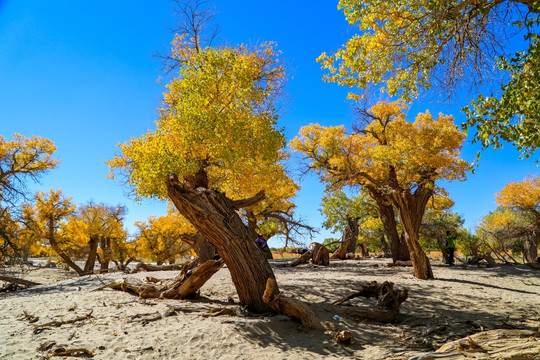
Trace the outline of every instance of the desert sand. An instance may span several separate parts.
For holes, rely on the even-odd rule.
[[[449,267],[432,259],[435,280],[424,281],[413,278],[411,268],[387,267],[388,259],[369,259],[331,262],[329,267],[302,265],[294,268],[284,267],[286,260],[271,260],[281,292],[287,296],[310,303],[333,302],[351,293],[356,285],[363,281],[390,281],[409,290],[409,297],[402,305],[396,321],[390,324],[334,318],[331,314],[317,313],[321,320],[334,322],[337,328],[351,331],[354,342],[347,346],[334,343],[332,334],[321,330],[306,329],[286,316],[270,314],[256,315],[245,312],[240,305],[227,268],[223,268],[204,285],[197,300],[141,299],[131,294],[100,287],[126,277],[169,279],[177,275],[176,271],[129,274],[115,273],[77,277],[74,273],[56,268],[46,268],[27,272],[23,278],[44,284],[24,290],[0,294],[0,359],[48,359],[54,346],[62,345],[66,349],[85,349],[91,351],[96,359],[394,359],[406,359],[435,350],[447,342],[492,329],[524,329],[537,331],[540,325],[540,272],[523,265],[503,265],[493,268],[455,266]],[[213,308],[231,308],[234,314],[211,317],[207,315]],[[351,300],[351,304],[376,305],[372,300]],[[75,321],[57,326],[40,326],[52,321]],[[171,305],[177,310],[173,315],[169,311]]]

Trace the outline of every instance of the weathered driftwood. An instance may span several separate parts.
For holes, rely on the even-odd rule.
[[[62,345],[56,345],[51,349],[50,354],[52,356],[60,356],[67,357],[65,356],[82,357],[93,357],[94,355],[92,351],[84,348],[78,348],[70,349],[66,347],[68,346]]]
[[[324,323],[320,321],[310,307],[299,301],[287,298],[280,293],[276,295],[275,291],[276,287],[276,281],[270,278],[266,282],[266,291],[265,291],[262,299],[267,304],[275,311],[282,314],[298,320],[302,323],[302,325],[308,328],[319,329],[325,329],[326,327]]]
[[[148,264],[141,261],[137,264],[135,268],[130,271],[130,273],[135,273],[142,270],[150,272],[151,271],[164,271],[177,270],[181,270],[183,266],[182,264],[178,264],[158,265]]]
[[[390,282],[378,283],[374,281],[362,283],[355,293],[353,293],[335,302],[330,306],[322,306],[328,311],[334,311],[335,314],[353,318],[359,320],[365,319],[383,322],[389,322],[394,320],[398,313],[401,305],[408,297],[408,289],[395,286]],[[338,306],[356,297],[376,298],[379,308],[349,307],[342,307]]]
[[[540,351],[540,337],[539,333],[528,330],[518,330],[498,329],[479,333],[464,338],[447,343],[434,352],[427,353],[410,358],[412,360],[429,360],[442,359],[447,360],[470,359],[509,359],[532,360],[539,359]]]
[[[171,281],[165,281],[162,283],[157,283],[151,279],[147,282],[143,282],[133,279],[124,279],[119,283],[112,283],[102,288],[110,288],[127,292],[131,292],[136,294],[143,298],[177,298],[175,299],[187,298],[195,294],[224,264],[222,260],[209,260],[202,264],[198,265],[194,262],[185,263],[180,274],[176,278]]]
[[[57,321],[52,321],[42,324],[34,325],[33,334],[39,334],[44,330],[51,327],[56,327],[67,324],[71,324],[77,322],[86,320],[90,318],[92,314],[93,310],[88,313],[88,314],[80,316],[74,318],[69,320]],[[29,320],[30,323],[36,322],[40,318],[25,313],[25,318]]]
[[[11,277],[0,275],[0,281],[4,281],[6,282],[13,283],[29,287],[34,286],[40,285],[42,284],[38,283],[32,281],[26,280],[19,278],[15,277]]]

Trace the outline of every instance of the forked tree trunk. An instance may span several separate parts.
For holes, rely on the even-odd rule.
[[[274,274],[267,260],[249,235],[248,230],[235,210],[255,203],[264,197],[263,192],[251,199],[240,201],[233,201],[220,192],[206,188],[207,181],[193,181],[191,186],[186,183],[180,183],[175,175],[171,174],[167,182],[167,192],[170,199],[181,214],[192,223],[195,227],[211,244],[215,246],[228,268],[239,297],[240,302],[253,312],[263,312],[271,310],[268,304],[263,302],[262,297],[265,291],[266,281],[270,278],[275,280]],[[201,169],[201,176],[195,176],[203,179],[207,175]],[[279,291],[276,286],[276,293]]]
[[[434,278],[431,266],[427,256],[421,247],[418,236],[420,227],[427,203],[433,191],[423,187],[419,187],[413,195],[408,191],[403,191],[393,194],[392,198],[399,210],[400,218],[403,229],[404,238],[409,249],[410,257],[413,267],[414,277],[421,279],[432,279]]]
[[[384,230],[389,242],[393,261],[399,260],[404,261],[410,260],[410,256],[406,241],[402,236],[398,235],[396,219],[393,206],[388,203],[388,199],[379,194],[372,192],[372,196],[373,196],[377,204],[379,212],[379,215],[383,224]]]

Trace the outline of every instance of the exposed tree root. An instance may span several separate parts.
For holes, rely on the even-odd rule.
[[[119,283],[113,283],[105,286],[99,289],[109,288],[137,294],[142,298],[173,298],[178,299],[187,298],[194,295],[224,264],[222,260],[211,260],[199,265],[195,262],[191,262],[185,263],[180,274],[171,282],[157,283],[150,277],[150,281],[144,282],[132,279],[125,279]]]
[[[302,325],[308,328],[319,329],[326,329],[327,327],[324,323],[319,320],[309,306],[299,301],[287,298],[280,293],[276,295],[275,293],[276,283],[274,279],[268,278],[266,285],[266,289],[263,296],[263,301],[271,307],[275,311],[282,314],[301,321]]]

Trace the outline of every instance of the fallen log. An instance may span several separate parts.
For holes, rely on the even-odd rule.
[[[148,264],[141,261],[137,264],[135,268],[130,271],[130,273],[136,273],[142,270],[150,272],[151,271],[162,271],[181,270],[183,266],[182,264],[178,264],[158,265]]]
[[[39,283],[34,282],[32,281],[26,280],[19,278],[15,277],[11,277],[0,275],[0,281],[3,281],[17,284],[29,287],[33,286],[42,285]]]
[[[173,298],[178,299],[187,298],[194,295],[225,263],[221,260],[209,260],[202,264],[198,265],[196,261],[185,263],[180,274],[171,281],[164,281],[160,284],[152,280],[145,282],[133,279],[124,279],[118,283],[113,283],[105,286],[99,289],[110,288],[116,290],[135,293],[142,298]]]

